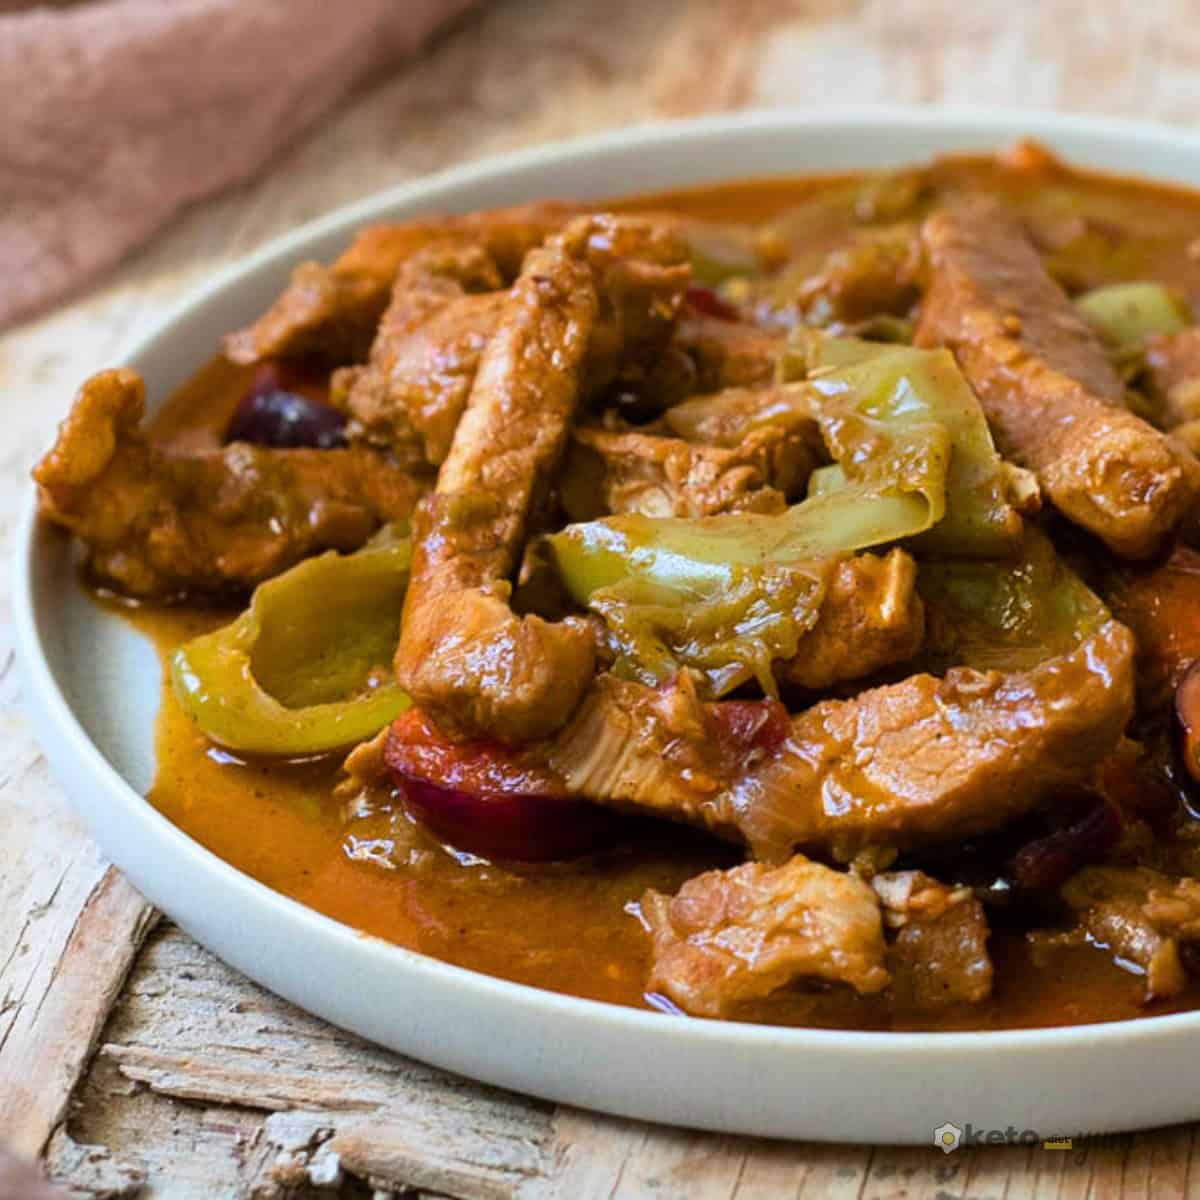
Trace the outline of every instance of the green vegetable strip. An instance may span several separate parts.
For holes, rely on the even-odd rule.
[[[1057,655],[1068,653],[1099,629],[1111,615],[1105,605],[1056,554],[1047,536],[1031,528],[1028,532],[1023,555],[1015,564],[968,560],[922,561],[917,586],[927,606],[927,666],[938,671],[954,665],[966,665],[981,670],[1024,670]]]
[[[912,350],[804,332],[794,339],[780,367],[784,384],[803,373],[806,384],[781,388],[776,420],[817,420],[836,464],[815,474],[809,498],[777,515],[744,514],[700,519],[658,519],[632,514],[571,526],[546,540],[571,597],[604,618],[618,655],[617,670],[640,679],[660,682],[685,666],[699,672],[717,696],[753,676],[769,695],[775,691],[772,663],[794,657],[800,638],[816,623],[833,563],[854,551],[913,539],[924,551],[983,557],[1011,554],[1019,547],[1023,524],[1004,493],[1011,480],[995,451],[982,412],[949,352]],[[710,420],[711,409],[680,414],[681,423]]]
[[[921,552],[987,558],[1011,555],[1021,544],[1022,522],[1012,502],[1022,475],[998,456],[981,408],[949,351],[931,351],[877,344],[850,338],[832,338],[804,329],[794,335],[779,367],[785,380],[806,374],[814,396],[813,409],[826,440],[847,481],[881,489],[891,485],[944,497],[944,506],[932,513],[931,528],[913,548]],[[818,493],[829,490],[838,477],[819,473],[815,485]]]
[[[255,754],[301,756],[335,750],[370,737],[404,710],[410,702],[391,677],[391,663],[398,639],[400,615],[411,555],[408,539],[384,535],[353,555],[341,556],[332,551],[306,561],[256,588],[248,608],[230,625],[190,641],[176,651],[171,660],[172,685],[184,709],[209,738],[232,749]]]
[[[1178,295],[1162,284],[1150,282],[1131,282],[1095,288],[1075,299],[1076,308],[1097,331],[1117,356],[1138,352],[1150,336],[1180,333],[1190,322],[1186,306]]]

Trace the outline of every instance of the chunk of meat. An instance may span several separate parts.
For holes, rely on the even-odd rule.
[[[893,1003],[898,1010],[932,1012],[955,1005],[980,1003],[991,995],[994,969],[987,949],[989,930],[983,906],[968,887],[948,887],[920,871],[900,871],[876,875],[871,883],[883,907],[884,926],[895,933],[889,946],[887,962],[891,977]]]
[[[752,862],[724,871],[711,871],[689,880],[673,898],[651,890],[641,899],[641,910],[654,943],[648,990],[665,994],[687,1013],[709,1017],[725,1017],[743,1001],[764,997],[795,981],[804,979],[846,985],[863,994],[880,992],[888,983],[879,905],[870,887],[860,879],[797,856],[775,868]]]
[[[1176,688],[1192,663],[1200,658],[1200,551],[1178,544],[1170,557],[1149,569],[1127,568],[1106,584],[1105,597],[1116,616],[1130,627],[1137,641],[1140,703],[1149,711],[1165,711],[1171,702]]]
[[[909,222],[889,227],[856,229],[846,240],[829,251],[819,265],[803,263],[784,271],[781,277],[771,282],[769,296],[762,308],[762,316],[791,325],[800,323],[825,327],[851,324],[879,314],[905,315],[919,297],[918,283],[922,264],[922,247],[916,226]]]
[[[819,690],[843,681],[860,678],[888,666],[910,660],[924,641],[924,609],[916,590],[916,564],[908,554],[896,547],[883,557],[863,553],[840,563],[831,578],[815,625],[801,639],[795,656],[776,669],[780,679],[799,687]]]
[[[436,466],[445,459],[466,403],[482,353],[497,326],[504,305],[503,280],[495,260],[479,246],[446,240],[424,247],[399,269],[390,303],[382,317],[366,365],[344,368],[334,374],[332,401],[350,415],[349,437],[386,447],[404,458],[414,454]]]
[[[1026,671],[1005,673],[954,668],[942,678],[919,674],[845,701],[826,701],[799,715],[781,756],[744,781],[731,800],[742,835],[765,855],[779,856],[785,846],[819,843],[845,858],[865,844],[903,845],[961,837],[998,829],[1058,790],[1086,779],[1123,734],[1133,709],[1134,641],[1127,628],[1112,620],[1070,654],[1054,657]]]
[[[341,404],[352,416],[348,431],[350,438],[394,449],[415,443],[424,461],[438,467],[447,456],[457,424],[463,413],[481,356],[499,321],[504,302],[504,292],[461,296],[393,340],[386,369],[376,369],[372,366],[344,368],[343,388],[350,385]],[[389,319],[385,316],[376,345],[383,336]]]
[[[1153,336],[1147,340],[1145,350],[1146,376],[1149,390],[1160,409],[1163,427],[1172,429],[1200,421],[1200,327],[1192,327],[1175,334]]]
[[[819,460],[807,442],[778,427],[760,430],[732,448],[697,445],[679,439],[637,432],[612,432],[595,429],[576,429],[563,475],[563,498],[569,517],[576,521],[589,520],[606,514],[635,512],[650,516],[698,517],[728,512],[778,512],[787,506],[787,497],[801,491]]]
[[[428,244],[451,237],[482,246],[509,279],[516,275],[527,252],[564,224],[576,209],[563,204],[541,203],[509,209],[400,224],[366,227],[332,266],[307,261],[296,268],[286,289],[256,323],[227,337],[224,351],[232,361],[245,364],[272,358],[315,356],[333,364],[361,362],[366,356],[400,266]]]
[[[955,668],[941,679],[925,674],[864,692],[851,700],[822,702],[795,717],[780,747],[733,766],[714,758],[710,711],[684,686],[665,692],[602,676],[548,750],[549,761],[576,795],[692,823],[746,842],[758,858],[779,861],[797,847],[824,850],[847,862],[862,847],[928,844],[997,830],[1062,788],[1087,779],[1120,738],[1133,709],[1134,642],[1126,628],[1112,620],[1075,650],[1021,672],[1004,673]]]
[[[684,247],[664,242],[661,231],[643,221],[600,216],[581,219],[530,255],[506,300],[498,328],[482,357],[465,411],[439,475],[436,495],[417,511],[413,568],[396,662],[397,676],[419,705],[442,727],[461,736],[478,734],[518,743],[546,736],[568,719],[592,675],[595,650],[590,625],[572,617],[553,625],[532,614],[519,619],[509,608],[510,582],[531,515],[541,504],[566,442],[568,428],[582,393],[585,368],[601,354],[624,362],[625,354],[611,330],[622,330],[631,351],[651,343],[674,313],[662,309],[660,284],[680,277],[665,261],[671,254],[683,265]],[[620,259],[646,251],[644,267]],[[598,344],[593,336],[603,315],[605,331]],[[654,309],[639,316],[638,303]]]
[[[1109,949],[1116,958],[1144,973],[1146,1001],[1178,995],[1187,985],[1186,963],[1181,948],[1200,940],[1200,881],[1191,878],[1175,879],[1145,867],[1088,867],[1076,874],[1062,889],[1063,898],[1079,916],[1081,933],[1088,941]]]
[[[788,383],[757,387],[729,387],[713,393],[695,396],[670,408],[653,428],[654,432],[673,435],[698,444],[731,448],[739,445],[755,432],[767,429],[782,429],[793,435],[803,444],[811,455],[827,458],[819,425],[812,413],[812,406],[807,383]]]
[[[695,376],[691,392],[710,393],[733,387],[753,387],[770,383],[774,377],[777,357],[786,340],[783,332],[741,322],[734,322],[689,311],[684,313],[679,321],[672,344],[686,353],[695,365]]]
[[[653,378],[675,334],[691,274],[687,247],[675,233],[675,223],[636,217],[615,218],[600,216],[594,219],[585,252],[597,286],[598,310],[589,344],[582,384],[585,399],[591,399],[612,389],[636,388]]]
[[[89,569],[101,580],[131,597],[164,597],[186,592],[214,592],[251,587],[311,554],[327,549],[352,550],[361,545],[382,522],[407,518],[428,483],[404,473],[378,455],[365,449],[272,450],[237,442],[220,450],[173,454],[152,445],[140,428],[144,407],[144,383],[138,374],[126,369],[98,374],[84,384],[51,450],[34,470],[44,516],[78,534],[87,547]]]
[[[931,274],[916,339],[921,346],[945,345],[952,349],[981,402],[1001,453],[1035,472],[1046,494],[1066,516],[1104,540],[1117,554],[1133,558],[1147,557],[1163,544],[1193,502],[1200,467],[1187,449],[1171,441],[1123,407],[1123,386],[1096,336],[1047,273],[1038,255],[1015,221],[992,201],[980,199],[962,207],[933,213],[922,228]]]

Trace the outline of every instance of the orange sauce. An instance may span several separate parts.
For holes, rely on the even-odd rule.
[[[183,713],[166,683],[157,733],[158,772],[147,800],[195,840],[265,885],[356,929],[467,968],[533,986],[642,1008],[649,947],[634,906],[647,887],[674,892],[689,876],[738,861],[737,851],[678,826],[632,824],[628,843],[592,860],[546,866],[506,867],[462,859],[436,845],[407,818],[397,796],[381,791],[348,797],[336,794],[338,762],[283,763],[241,761],[212,747]],[[882,1000],[839,992],[784,993],[744,1013],[746,1019],[789,1024],[853,1028],[996,1029],[1119,1020],[1200,1006],[1200,991],[1147,1009],[1139,1003],[1143,981],[1115,966],[1104,951],[1076,947],[1037,962],[1023,935],[998,929],[992,936],[997,990],[987,1003],[908,1026],[896,1023]],[[1043,207],[1052,188],[1082,190],[1102,205],[1152,210],[1163,236],[1147,246],[1137,266],[1169,278],[1200,299],[1196,264],[1183,252],[1199,222],[1196,196],[1119,180],[1047,171],[1011,173],[978,160],[949,160],[932,171],[940,189],[983,184],[1023,209]],[[217,359],[205,366],[169,400],[154,422],[154,437],[182,448],[214,444],[252,373]],[[762,220],[850,177],[812,180],[761,180],[628,200],[619,206],[678,211],[715,219]],[[164,656],[182,641],[228,620],[233,614],[195,607],[121,609],[155,642]]]

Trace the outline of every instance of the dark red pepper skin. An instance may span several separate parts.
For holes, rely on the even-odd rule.
[[[619,836],[625,824],[620,815],[568,794],[564,784],[531,750],[517,750],[492,741],[451,742],[421,711],[412,708],[393,723],[385,747],[385,760],[410,812],[444,843],[487,859],[534,862],[568,859],[605,849]]]
[[[742,317],[738,309],[719,295],[716,291],[709,287],[694,285],[686,290],[685,303],[692,311],[700,315],[732,322],[740,321]]]

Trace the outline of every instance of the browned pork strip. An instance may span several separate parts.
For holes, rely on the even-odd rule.
[[[877,314],[905,315],[919,296],[918,284],[922,254],[916,225],[903,223],[889,227],[856,229],[845,241],[831,249],[820,263],[804,262],[785,270],[778,279],[770,281],[763,314],[788,324],[805,323],[824,327],[856,323]]]
[[[708,872],[688,881],[673,898],[651,890],[643,896],[640,907],[653,939],[653,958],[648,988],[670,997],[683,1011],[714,1018],[728,1015],[740,1002],[763,997],[801,978],[850,986],[860,993],[880,992],[888,983],[879,905],[870,887],[855,876],[836,871],[797,855],[778,868],[750,862],[729,870]]]
[[[900,871],[877,875],[871,883],[882,904],[885,929],[894,932],[886,958],[892,978],[891,992],[894,1006],[901,1011],[929,1012],[961,1004],[979,1003],[991,995],[994,969],[987,949],[989,930],[983,906],[968,887],[952,888],[919,871]]]
[[[1114,957],[1142,971],[1145,976],[1145,997],[1147,1001],[1178,995],[1187,986],[1187,973],[1181,947],[1200,941],[1200,881],[1191,878],[1175,879],[1146,867],[1085,867],[1062,888],[1062,896],[1079,917],[1081,937],[1110,950]]]
[[[818,461],[815,451],[806,441],[779,427],[759,430],[734,447],[706,446],[635,431],[575,430],[572,440],[572,449],[563,473],[563,494],[569,517],[578,522],[607,514],[635,512],[650,516],[698,517],[731,512],[777,512],[786,507],[788,497],[802,490]]]
[[[1096,336],[1047,273],[1037,253],[1013,218],[992,201],[980,199],[956,209],[937,211],[924,222],[923,238],[929,261],[930,284],[923,302],[917,344],[950,346],[979,397],[1001,453],[1035,472],[1046,494],[1066,516],[1103,539],[1119,555],[1138,558],[1152,554],[1170,534],[1189,507],[1197,489],[1197,465],[1190,453],[1129,412],[1123,405],[1123,386]]]
[[[436,466],[445,459],[466,402],[482,352],[496,327],[504,303],[503,278],[495,261],[482,247],[451,240],[433,243],[414,254],[399,270],[390,302],[379,324],[367,364],[342,369],[334,374],[332,402],[352,416],[348,431],[350,438],[386,447],[405,458],[411,453]]]
[[[333,402],[350,413],[349,437],[384,446],[406,460],[413,450],[425,461],[438,466],[447,456],[485,348],[501,320],[506,301],[502,271],[482,245],[451,240],[434,243],[417,252],[399,269],[390,303],[380,323],[367,364],[343,369],[335,374]],[[611,247],[592,244],[589,257],[599,276],[601,304],[589,339],[587,363],[581,386],[589,396],[615,385],[633,387],[645,381],[669,339],[687,272],[677,261],[658,259],[636,264],[614,254]]]
[[[386,307],[397,272],[410,257],[430,243],[451,237],[482,246],[509,280],[518,273],[525,253],[566,222],[574,210],[562,204],[542,203],[509,209],[400,224],[368,227],[360,231],[348,249],[330,266],[308,261],[295,269],[286,290],[254,324],[227,337],[225,351],[234,362],[251,363],[267,358],[315,355],[333,364],[360,362],[366,357],[379,320]]]
[[[1133,709],[1134,643],[1126,627],[1112,620],[1078,648],[1025,671],[1006,673],[953,669],[942,679],[923,674],[861,693],[851,700],[825,700],[792,719],[779,747],[755,752],[734,765],[715,757],[712,716],[686,686],[655,690],[602,675],[571,722],[549,747],[549,761],[573,792],[613,806],[642,809],[745,840],[757,857],[779,862],[796,847],[823,849],[846,861],[865,846],[910,846],[996,830],[1066,786],[1086,780],[1120,737]]]
[[[830,580],[816,624],[801,639],[794,657],[777,667],[779,679],[807,689],[823,689],[839,682],[861,678],[891,665],[907,661],[918,651],[924,638],[924,609],[916,590],[916,565],[910,556],[898,548],[881,557],[864,553],[839,563]]]
[[[497,329],[480,360],[468,403],[439,474],[436,494],[417,511],[412,576],[396,663],[397,676],[419,705],[446,731],[455,735],[481,734],[519,743],[547,736],[568,719],[594,671],[594,641],[587,623],[573,618],[553,625],[532,614],[519,619],[509,608],[510,583],[530,515],[539,506],[565,445],[569,424],[578,405],[588,364],[609,353],[613,361],[669,331],[670,312],[661,301],[666,277],[680,295],[679,271],[685,250],[648,223],[600,216],[580,219],[529,256],[506,300]],[[628,339],[623,350],[612,330]]]
[[[127,369],[99,373],[84,384],[51,450],[34,470],[44,515],[78,535],[86,545],[91,572],[125,594],[143,597],[248,588],[321,549],[355,550],[382,522],[407,518],[427,484],[409,476],[370,450],[275,450],[240,443],[196,454],[169,454],[151,445],[140,428],[144,407],[144,385],[139,375]]]
[[[733,448],[757,431],[777,428],[786,430],[804,443],[815,457],[824,453],[824,461],[828,461],[818,421],[812,416],[812,403],[807,385],[802,382],[755,387],[728,387],[716,392],[694,396],[671,407],[648,431],[679,437],[699,444]]]

